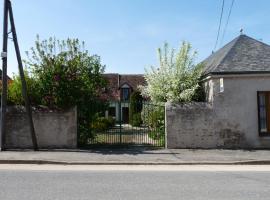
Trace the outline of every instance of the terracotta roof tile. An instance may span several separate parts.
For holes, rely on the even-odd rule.
[[[120,74],[114,73],[116,74],[105,74],[103,75],[106,80],[108,81],[108,85],[105,92],[108,99],[113,100],[119,100],[120,98],[120,88],[125,84],[129,85],[133,91],[134,91],[138,90],[138,86],[141,85],[146,85],[146,82],[144,76],[141,74]]]

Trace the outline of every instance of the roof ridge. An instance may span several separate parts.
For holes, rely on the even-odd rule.
[[[128,76],[132,76],[136,75],[134,76],[138,75],[140,76],[145,74],[142,73],[140,74],[134,74],[136,73],[132,74],[127,74],[113,73],[102,73],[105,75],[121,75]]]

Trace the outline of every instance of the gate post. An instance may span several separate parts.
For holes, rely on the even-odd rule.
[[[119,124],[120,128],[119,126],[120,138],[120,144],[122,144],[122,114],[121,101],[119,101]]]
[[[165,127],[165,137],[164,135],[165,139],[164,137],[165,143],[165,149],[168,149],[167,138],[168,138],[167,135],[167,130],[168,132],[167,125],[167,108],[169,104],[168,102],[166,103],[165,104],[165,109],[164,107],[165,111],[164,113],[165,113],[164,119]]]

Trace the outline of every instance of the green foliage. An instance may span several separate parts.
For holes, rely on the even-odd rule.
[[[115,120],[111,117],[106,118],[104,117],[99,117],[95,119],[91,124],[91,126],[92,130],[97,132],[104,131],[108,130],[108,129],[113,127],[115,124]]]
[[[152,130],[149,134],[149,137],[156,140],[160,139],[164,136],[165,132],[165,111],[164,106],[148,104],[147,104],[143,106],[142,114],[143,124],[147,126]]]
[[[140,92],[138,91],[134,91],[136,92],[133,92],[130,98],[130,109],[129,114],[130,124],[133,126],[140,126],[142,124],[141,113],[143,105],[143,98]]]
[[[15,75],[13,76],[13,80],[8,86],[8,101],[13,104],[18,105],[24,105],[24,100],[22,94],[22,87],[21,80],[19,75]],[[29,76],[29,74],[26,70],[25,72],[25,78],[27,86],[27,90],[30,101],[32,105],[39,105],[41,101],[39,92],[38,91],[36,88],[37,83],[35,79]]]
[[[202,69],[202,65],[195,65],[194,60],[196,56],[196,52],[192,52],[191,44],[183,42],[181,47],[176,54],[174,49],[170,50],[168,45],[169,44],[165,43],[163,49],[158,49],[159,59],[159,66],[156,68],[152,66],[150,70],[146,70],[145,77],[147,82],[147,86],[140,88],[144,96],[150,97],[153,102],[164,102],[168,101],[173,102],[187,102],[201,98],[195,97],[193,96],[197,96],[198,89],[200,88],[199,84],[201,76]]]
[[[7,98],[7,105],[12,105],[15,103],[11,102],[9,95]],[[0,79],[0,99],[1,99],[2,91],[2,82]],[[9,87],[12,82],[11,80],[8,80],[8,89]],[[1,104],[1,100],[0,101],[0,106]]]
[[[49,38],[49,40],[40,41],[38,37],[34,48],[31,48],[30,53],[27,51],[28,59],[26,63],[31,72],[32,75],[37,82],[37,90],[43,97],[41,103],[50,107],[51,108],[68,108],[75,105],[81,106],[80,105],[86,102],[93,101],[98,95],[99,89],[105,86],[105,81],[101,75],[104,71],[104,66],[100,64],[100,59],[97,55],[90,56],[88,51],[84,50],[84,43],[80,43],[79,39],[69,39],[61,41],[54,38]]]
[[[206,98],[206,94],[205,93],[204,88],[201,81],[198,83],[198,86],[195,91],[193,96],[192,97],[192,101],[199,102],[204,102]]]
[[[26,80],[32,105],[43,105],[48,107],[51,109],[66,109],[72,107],[77,106],[78,110],[78,121],[79,143],[87,142],[87,138],[91,137],[91,133],[89,124],[97,110],[91,108],[97,105],[100,107],[105,107],[106,102],[99,99],[100,90],[106,86],[106,82],[102,76],[105,66],[101,65],[100,57],[96,55],[89,55],[88,51],[85,50],[83,41],[82,43],[77,39],[57,40],[54,38],[50,38],[47,40],[40,41],[38,36],[35,45],[27,54],[28,58],[25,62],[27,67],[29,70],[26,74]],[[15,76],[15,81],[9,88],[9,95],[11,100],[16,104],[22,104],[22,98],[20,90],[21,87],[19,78]]]
[[[131,123],[130,124],[135,127],[139,127],[142,123],[141,113],[133,113],[132,118],[130,121]]]

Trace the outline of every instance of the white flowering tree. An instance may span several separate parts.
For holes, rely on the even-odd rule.
[[[194,61],[197,53],[193,51],[191,46],[188,42],[183,42],[179,50],[170,49],[167,43],[165,43],[163,48],[158,48],[159,63],[159,67],[151,67],[150,69],[146,69],[145,74],[145,78],[147,82],[147,86],[141,86],[141,91],[144,96],[150,97],[152,101],[157,103],[160,102],[188,102],[193,100],[197,98],[198,94],[197,94],[200,89],[199,81],[201,76],[202,66],[200,65],[196,65]]]

